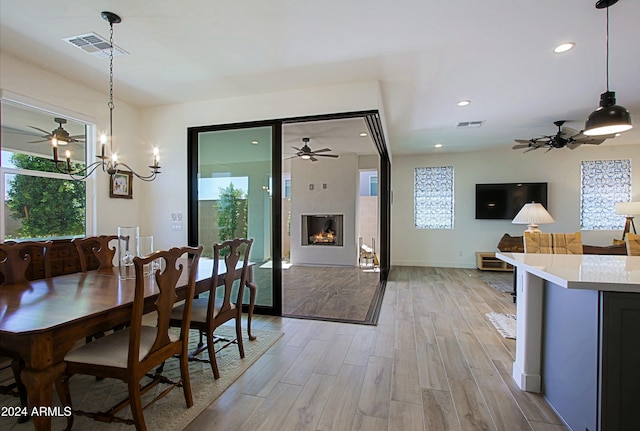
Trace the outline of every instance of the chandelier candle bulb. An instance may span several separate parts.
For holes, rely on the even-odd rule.
[[[69,150],[66,150],[65,153],[65,155],[67,167],[68,170],[71,171],[71,154]]]

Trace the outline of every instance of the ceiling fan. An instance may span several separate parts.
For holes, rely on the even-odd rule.
[[[317,154],[322,153],[329,151],[333,151],[329,148],[327,148],[316,150],[312,150],[308,145],[310,138],[306,137],[302,139],[304,145],[301,147],[303,148],[291,147],[297,151],[296,155],[289,158],[299,157],[306,160],[316,161],[319,160],[315,157],[325,157],[338,158],[338,155],[330,154]]]
[[[553,123],[559,128],[555,135],[545,135],[537,138],[525,139],[514,139],[518,144],[511,147],[515,150],[527,148],[525,153],[536,149],[546,147],[548,152],[554,148],[561,148],[566,147],[570,149],[574,149],[583,144],[599,145],[607,139],[615,137],[615,134],[599,136],[585,136],[582,131],[578,131],[572,128],[564,126],[565,120],[558,120]]]
[[[67,120],[63,118],[55,117],[54,122],[58,124],[58,127],[50,133],[40,128],[33,126],[28,126],[45,134],[41,136],[42,140],[34,141],[29,143],[36,143],[48,141],[52,140],[54,136],[57,141],[58,145],[66,145],[69,143],[79,143],[84,142],[85,135],[76,135],[72,136],[63,128],[63,124],[67,124]]]

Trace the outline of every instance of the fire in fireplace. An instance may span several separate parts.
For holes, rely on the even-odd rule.
[[[343,215],[302,215],[302,234],[301,241],[302,245],[332,245],[343,246],[343,241],[342,233],[343,227]]]

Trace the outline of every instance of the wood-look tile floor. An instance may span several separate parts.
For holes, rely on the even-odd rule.
[[[285,335],[222,395],[184,429],[191,431],[210,430],[291,430],[386,431],[438,430],[558,431],[567,429],[542,396],[520,391],[510,376],[516,341],[502,338],[484,315],[490,311],[516,313],[510,294],[496,291],[480,279],[476,270],[439,268],[394,267],[390,274],[377,327],[323,321],[261,316],[255,319],[256,327],[282,330]]]
[[[342,321],[369,322],[373,319],[374,310],[372,309],[380,284],[380,272],[366,271],[358,267],[339,267],[299,266],[295,265],[282,272],[282,315],[290,317],[304,317]]]

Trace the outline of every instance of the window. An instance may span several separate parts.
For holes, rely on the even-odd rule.
[[[625,218],[615,213],[615,203],[631,201],[631,160],[597,160],[595,161],[583,161],[581,165],[581,229],[592,230],[612,230],[623,229]]]
[[[74,140],[67,143],[59,143],[61,151],[69,150],[72,164],[82,166],[85,162],[87,128],[86,124],[18,103],[2,99],[2,145],[0,171],[0,189],[4,199],[2,210],[2,239],[37,239],[84,236],[87,230],[86,185],[85,181],[73,181],[66,175],[58,172],[52,160],[50,135],[61,126]]]
[[[369,196],[377,196],[378,194],[378,177],[376,174],[375,176],[371,176],[369,179]]]
[[[453,186],[454,174],[453,166],[447,167],[435,167],[415,168],[414,194],[415,227],[419,229],[452,229],[454,217],[454,190]]]

